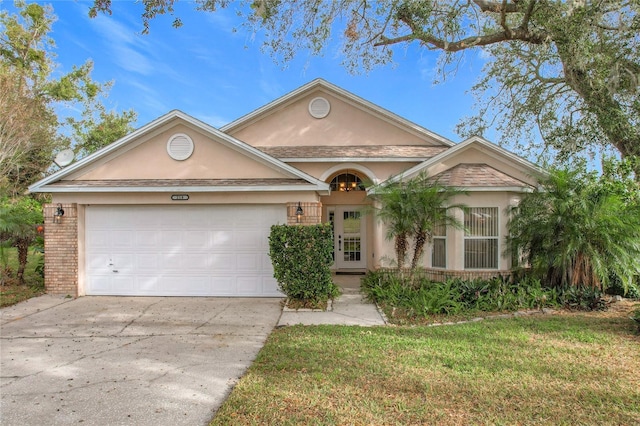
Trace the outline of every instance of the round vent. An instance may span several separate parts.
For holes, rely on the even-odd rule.
[[[170,157],[174,159],[179,161],[188,159],[192,154],[194,149],[194,145],[192,139],[188,136],[184,134],[174,134],[169,140],[167,144],[167,151]]]
[[[330,110],[330,104],[328,100],[322,97],[318,97],[311,100],[309,104],[309,113],[315,118],[321,119],[325,117],[329,114]]]

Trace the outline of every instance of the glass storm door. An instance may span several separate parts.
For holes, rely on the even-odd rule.
[[[336,207],[334,215],[335,263],[336,269],[359,269],[366,268],[365,241],[365,221],[360,211],[352,207]]]

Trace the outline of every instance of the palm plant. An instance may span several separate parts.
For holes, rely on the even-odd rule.
[[[397,266],[399,270],[403,269],[406,256],[409,246],[409,237],[413,229],[413,213],[415,209],[412,204],[416,201],[406,189],[406,184],[401,181],[395,181],[379,187],[372,197],[380,203],[380,207],[377,211],[378,218],[384,222],[387,230],[386,237],[389,240],[394,240],[394,244]]]
[[[377,212],[379,218],[386,224],[387,230],[386,238],[394,240],[397,265],[398,269],[403,270],[411,238],[414,238],[414,250],[411,265],[411,271],[416,269],[419,261],[423,254],[425,245],[431,241],[437,227],[444,226],[462,227],[461,223],[451,213],[452,208],[465,208],[462,204],[450,205],[450,200],[455,196],[464,192],[457,189],[443,186],[436,180],[429,179],[426,174],[422,173],[415,178],[404,181],[393,181],[376,189],[373,196],[381,204]]]
[[[24,285],[24,272],[27,262],[29,247],[37,237],[36,225],[43,222],[42,209],[40,203],[29,197],[22,197],[18,199],[5,198],[0,199],[0,242],[9,242],[9,244],[17,249],[19,267],[17,273],[17,278],[20,283]]]
[[[429,179],[426,174],[421,174],[409,183],[407,189],[415,199],[412,205],[414,209],[413,215],[413,223],[414,251],[411,266],[412,272],[416,269],[423,254],[425,245],[431,243],[434,233],[439,226],[450,227],[462,230],[463,224],[451,213],[453,209],[466,209],[465,204],[451,204],[451,200],[456,196],[465,192],[456,188],[443,186],[437,180]]]
[[[576,170],[552,170],[548,177],[541,180],[541,187],[523,198],[520,204],[512,210],[508,225],[510,236],[507,240],[508,251],[522,253],[534,272],[550,285],[561,287],[581,285],[603,289],[607,287],[612,276],[617,276],[627,289],[635,274],[640,274],[640,207],[637,203],[626,202],[620,194],[607,190],[602,180],[593,175]]]

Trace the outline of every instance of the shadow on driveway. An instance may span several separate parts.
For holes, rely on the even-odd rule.
[[[279,298],[88,297],[66,300],[50,296],[43,296],[1,311],[0,369],[1,423],[5,425],[119,424],[144,425],[203,425],[209,422],[234,385],[255,358],[282,313]]]

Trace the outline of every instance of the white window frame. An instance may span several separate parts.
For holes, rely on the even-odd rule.
[[[431,265],[432,268],[445,269],[447,268],[447,226],[436,226],[434,229],[434,233],[432,237],[432,242]],[[435,265],[436,253],[436,241],[443,243],[443,252],[439,255],[444,261],[442,265]]]
[[[493,207],[471,207],[465,210],[464,224],[465,224],[463,251],[463,262],[465,270],[494,270],[499,269],[500,257],[500,211],[499,207],[491,206]],[[472,241],[477,242],[485,241],[489,243],[492,242],[495,246],[495,251],[493,254],[495,261],[494,265],[485,266],[490,259],[486,259],[486,262],[483,261],[483,266],[478,266],[480,260],[484,260],[481,256],[485,257],[491,254],[487,252],[477,254],[474,262],[468,262],[467,249],[467,244]],[[489,213],[487,209],[491,209],[492,216],[495,216],[495,223],[489,231],[494,233],[491,235],[473,235],[469,232],[473,230],[470,215],[483,215]]]

